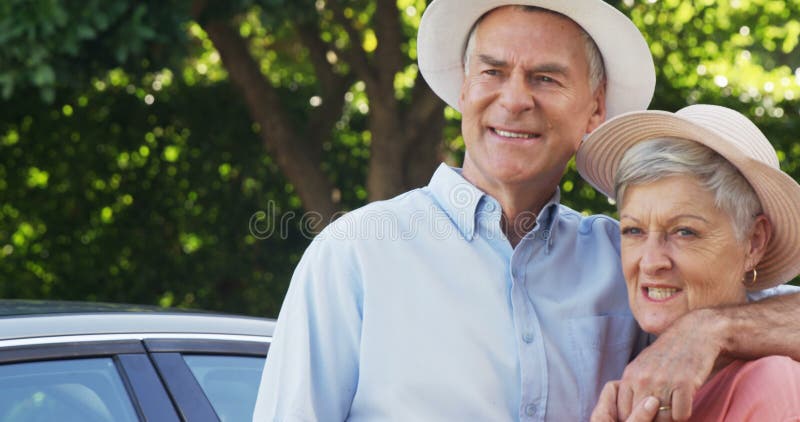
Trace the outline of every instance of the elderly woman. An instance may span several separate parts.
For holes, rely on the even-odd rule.
[[[775,151],[755,125],[738,112],[719,106],[693,105],[674,113],[651,111],[630,113],[608,121],[586,139],[577,154],[577,167],[582,176],[599,190],[617,201],[620,221],[622,269],[626,279],[631,310],[642,329],[657,336],[681,316],[694,309],[739,304],[748,301],[747,294],[786,282],[800,273],[800,185],[779,169]],[[774,421],[800,420],[800,364],[786,357],[771,356],[751,362],[720,356],[709,378],[693,398],[692,421],[721,421],[765,420]],[[604,390],[601,400],[616,401],[616,384],[612,382]],[[670,405],[661,405],[658,418],[670,419]]]

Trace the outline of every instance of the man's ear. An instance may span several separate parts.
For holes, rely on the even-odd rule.
[[[460,110],[464,110],[465,94],[466,90],[467,76],[466,70],[465,68],[462,77],[462,82],[459,95],[458,104]]]
[[[599,84],[593,95],[592,102],[592,113],[588,122],[586,130],[586,134],[590,133],[606,120],[606,85],[604,80],[603,83]]]
[[[757,268],[757,264],[761,261],[765,253],[771,237],[772,229],[769,219],[765,215],[761,214],[757,217],[747,240],[746,262],[746,270]]]

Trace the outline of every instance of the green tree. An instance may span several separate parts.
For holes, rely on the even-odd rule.
[[[362,133],[362,147],[366,150],[366,200],[383,199],[424,184],[437,164],[443,123],[443,104],[417,76],[414,60],[413,36],[425,1],[406,0],[395,3],[384,1],[253,1],[131,2],[124,0],[90,2],[86,5],[54,0],[12,0],[6,4],[0,27],[9,29],[3,45],[12,46],[0,59],[12,65],[0,72],[5,98],[10,98],[16,87],[36,86],[45,100],[53,100],[57,87],[82,84],[119,66],[127,71],[153,70],[187,53],[202,54],[212,46],[229,80],[238,90],[252,120],[259,128],[259,137],[308,210],[318,211],[326,222],[341,208],[341,190],[323,156],[330,148],[336,126],[352,114],[350,98],[360,93],[371,99],[362,106],[365,129]],[[194,50],[178,28],[191,27],[194,20],[203,30],[195,36],[213,43]]]

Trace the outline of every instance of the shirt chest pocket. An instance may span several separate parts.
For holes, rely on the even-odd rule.
[[[581,415],[581,420],[587,420],[603,386],[607,381],[619,379],[626,365],[634,354],[636,345],[641,332],[634,318],[630,315],[601,315],[577,318],[573,318],[568,321],[570,339],[572,347],[575,368],[577,372],[579,395],[579,402],[582,408]]]

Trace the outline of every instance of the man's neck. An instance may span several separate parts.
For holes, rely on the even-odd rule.
[[[501,227],[512,247],[516,247],[523,237],[535,227],[537,217],[556,191],[557,183],[537,184],[520,184],[514,185],[481,183],[481,181],[471,180],[468,175],[463,175],[474,185],[497,200],[502,208],[502,213]]]
[[[503,217],[501,221],[501,227],[512,247],[516,247],[523,237],[535,227],[537,218],[542,209],[552,196],[555,188],[547,193],[542,195],[540,191],[535,191],[526,193],[522,192],[515,194],[510,194],[507,192],[491,192],[489,193],[499,201],[503,212]]]

